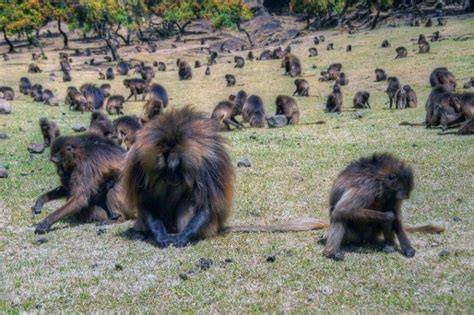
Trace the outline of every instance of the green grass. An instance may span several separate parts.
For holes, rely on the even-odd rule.
[[[87,123],[90,115],[71,112],[62,104],[57,108],[41,105],[18,93],[10,116],[0,116],[0,131],[6,131],[11,139],[0,141],[0,163],[9,167],[10,177],[0,181],[0,280],[0,312],[65,310],[82,312],[99,310],[193,312],[209,313],[224,312],[370,312],[439,312],[472,313],[474,309],[473,279],[474,137],[438,136],[439,131],[397,126],[400,121],[423,121],[424,106],[429,90],[428,75],[436,66],[446,66],[454,73],[460,84],[472,75],[474,41],[453,41],[457,35],[473,33],[474,19],[461,20],[450,20],[444,28],[390,28],[348,36],[331,31],[325,33],[327,40],[335,43],[336,51],[329,52],[319,45],[320,57],[306,58],[312,42],[311,33],[294,51],[304,62],[304,76],[311,84],[311,98],[297,98],[302,114],[302,125],[278,129],[248,130],[225,133],[234,165],[242,157],[249,157],[252,168],[237,170],[234,214],[229,224],[272,223],[300,216],[327,218],[327,199],[333,180],[350,161],[377,152],[388,151],[405,160],[414,167],[416,187],[411,198],[403,204],[405,222],[410,225],[433,223],[446,227],[447,231],[440,235],[409,235],[418,254],[411,260],[398,253],[386,254],[366,247],[354,248],[346,253],[346,261],[337,263],[322,257],[319,239],[325,236],[325,231],[278,234],[234,234],[216,237],[182,249],[171,248],[160,250],[145,242],[132,241],[123,236],[132,222],[107,227],[107,233],[98,236],[95,224],[76,225],[68,221],[61,222],[46,236],[48,243],[35,245],[34,225],[63,202],[50,203],[39,217],[32,218],[30,208],[38,196],[59,183],[53,166],[48,160],[46,153],[31,156],[26,149],[30,142],[42,142],[37,120],[44,115],[58,122],[63,134],[70,134],[73,122]],[[212,76],[204,77],[204,68],[195,70],[193,81],[178,82],[176,70],[157,74],[155,81],[163,84],[169,92],[171,107],[191,104],[209,113],[217,102],[242,89],[262,97],[269,112],[274,112],[276,95],[293,93],[293,79],[283,75],[279,61],[250,62],[242,69],[233,69],[228,55],[211,68]],[[386,83],[374,83],[374,69],[380,67],[415,88],[419,99],[419,108],[400,111],[386,110]],[[317,82],[318,74],[332,62],[341,62],[350,82],[343,90],[345,111],[340,115],[325,114],[321,109],[332,84]],[[20,77],[25,75],[30,55],[24,52],[1,64],[0,84],[17,87]],[[62,100],[68,83],[48,82],[48,72],[54,71],[59,74],[57,53],[50,42],[47,61],[39,62],[45,72],[28,76],[33,80],[57,91]],[[370,91],[372,110],[363,111],[363,119],[353,121],[350,109],[355,92],[363,89]],[[446,40],[432,44],[430,55],[417,55],[415,41],[420,33],[429,34],[438,29]],[[166,60],[171,70],[177,54],[165,55],[132,54],[128,47],[121,52],[125,57],[143,60]],[[97,81],[97,71],[73,71],[73,85]],[[225,73],[234,73],[242,86],[227,89],[224,78]],[[394,61],[394,48],[402,45],[408,48],[409,58]],[[201,271],[198,264],[201,257],[212,259],[214,263],[208,271]],[[126,104],[126,112],[139,114],[143,102],[134,102]],[[181,56],[194,63],[197,59],[204,61],[206,56],[183,51]],[[119,76],[112,84],[114,93],[126,94]],[[391,49],[378,48],[385,37],[393,44]],[[275,263],[266,263],[266,256],[277,254]],[[326,120],[326,125],[303,125],[318,120]],[[352,43],[353,52],[345,53],[345,43]],[[437,255],[444,248],[451,253],[444,258]],[[84,60],[76,58],[73,67],[80,67]],[[180,278],[179,273],[189,273],[187,281]],[[123,265],[123,271],[116,270],[115,264]],[[453,221],[454,215],[462,218],[460,222]]]

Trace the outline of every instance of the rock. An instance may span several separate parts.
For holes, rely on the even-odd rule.
[[[0,134],[0,139],[4,140],[9,138],[8,134],[4,132],[3,132],[1,133]]]
[[[460,222],[461,220],[462,219],[458,216],[454,216],[453,219],[454,222]]]
[[[227,258],[223,261],[226,263],[232,263],[234,260],[230,258]]]
[[[237,166],[238,167],[248,167],[246,168],[251,167],[251,163],[249,159],[247,158],[242,158],[238,161]]]
[[[8,178],[8,170],[2,165],[0,165],[0,178]]]
[[[87,128],[82,124],[78,123],[76,123],[72,126],[72,130],[75,132],[82,132],[86,131]]]
[[[361,112],[357,111],[352,114],[352,119],[359,119],[363,118],[363,114]]]
[[[182,280],[188,280],[189,276],[188,278],[188,274],[184,273],[180,273],[179,276]]]
[[[40,154],[44,152],[45,148],[43,144],[32,143],[28,145],[28,151],[33,154]]]
[[[116,269],[114,270],[121,271],[123,270],[123,266],[122,265],[117,263],[118,264],[115,264],[114,268]]]
[[[439,252],[438,256],[440,257],[444,257],[450,255],[450,253],[448,249],[444,249],[440,252]]]
[[[212,259],[200,258],[199,262],[200,268],[200,269],[204,271],[209,269],[213,264],[213,260]]]
[[[3,99],[0,99],[0,114],[6,115],[11,113],[11,107],[10,103]]]
[[[276,261],[276,255],[274,254],[272,255],[271,255],[266,258],[266,262],[270,262],[272,263]]]
[[[275,115],[268,118],[266,118],[268,125],[271,128],[279,128],[287,125],[288,123],[288,119],[283,115]]]
[[[39,237],[41,238],[36,239],[35,244],[38,245],[44,244],[48,242],[48,239],[44,237]]]

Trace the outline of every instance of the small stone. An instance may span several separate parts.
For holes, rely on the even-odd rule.
[[[440,252],[439,252],[438,256],[440,257],[444,257],[450,255],[450,253],[448,249],[444,249]]]
[[[313,69],[317,69],[317,67],[314,63],[312,66]]]
[[[199,262],[200,268],[200,269],[204,271],[209,269],[212,265],[213,263],[212,259],[200,258]]]
[[[242,158],[238,161],[237,166],[238,167],[248,167],[246,168],[251,167],[251,163],[249,159],[247,158]]]
[[[4,140],[9,138],[8,134],[3,132],[1,133],[0,134],[0,139]]]
[[[83,125],[79,123],[75,123],[72,127],[72,130],[75,132],[82,132],[86,131],[87,128]]]
[[[97,265],[99,264],[95,263],[91,265],[90,268],[93,269],[97,268],[99,266]]]
[[[97,235],[101,235],[106,233],[107,231],[108,230],[104,227],[99,227],[97,231]]]
[[[417,144],[412,144],[412,147],[417,147]]]
[[[6,115],[11,113],[11,107],[10,103],[3,99],[0,99],[0,114]]]
[[[188,274],[186,273],[180,273],[179,276],[182,280],[188,280],[189,278]]]
[[[363,118],[363,114],[361,112],[357,111],[352,114],[352,119],[359,119]]]
[[[271,255],[266,258],[266,262],[270,262],[272,263],[276,261],[276,255],[274,254],[272,255]]]
[[[35,243],[36,245],[40,245],[43,244],[48,243],[48,239],[44,237],[39,237],[41,238],[36,239]]]
[[[230,258],[227,258],[223,261],[226,263],[232,263],[234,260]]]
[[[116,269],[114,270],[121,271],[123,270],[123,266],[122,265],[117,263],[118,264],[115,264],[114,268]]]
[[[454,216],[453,219],[454,222],[459,222],[463,220],[458,216]]]
[[[256,140],[257,139],[256,135],[250,135],[249,138],[251,140]]]
[[[304,177],[302,176],[295,176],[294,179],[299,182],[303,182],[304,181]]]
[[[44,152],[45,148],[43,144],[32,143],[28,145],[28,151],[33,154],[40,154]]]
[[[276,115],[268,118],[266,118],[268,125],[271,128],[278,128],[286,126],[288,123],[288,119],[283,115]]]
[[[0,178],[8,178],[8,171],[4,166],[0,165]]]
[[[431,243],[431,247],[438,247],[440,244],[436,242],[432,242],[434,243]]]

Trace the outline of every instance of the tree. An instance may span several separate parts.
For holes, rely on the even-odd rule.
[[[201,13],[203,17],[209,18],[214,27],[219,28],[217,29],[224,28],[235,29],[241,31],[240,23],[250,20],[252,17],[252,13],[249,7],[241,0],[216,0],[212,1],[209,1],[204,5]]]
[[[308,29],[311,24],[311,18],[318,18],[326,14],[329,8],[330,0],[291,0],[290,5],[290,11],[297,13],[302,13],[306,15],[307,27]]]
[[[41,9],[44,15],[53,19],[57,21],[58,30],[63,38],[64,49],[69,49],[68,43],[69,41],[67,33],[62,29],[62,24],[63,22],[67,23],[72,15],[74,6],[71,3],[71,1],[63,0],[47,0],[42,2]]]
[[[193,21],[201,17],[201,1],[191,0],[163,0],[162,2],[154,6],[153,7],[153,12],[158,15],[162,17],[164,22],[169,23],[177,27],[180,35],[183,35],[187,26]]]

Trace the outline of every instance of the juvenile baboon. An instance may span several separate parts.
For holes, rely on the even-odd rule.
[[[213,236],[224,229],[224,225],[230,215],[234,188],[234,171],[222,137],[216,132],[215,123],[204,115],[186,106],[182,109],[169,111],[148,125],[140,132],[134,145],[128,154],[124,177],[125,189],[128,198],[138,210],[138,217],[133,229],[144,232],[150,231],[158,247],[167,247],[171,245],[179,247]]]
[[[298,96],[309,96],[309,83],[307,80],[303,79],[296,79],[294,82],[296,89],[293,94],[294,97],[297,93]]]
[[[437,26],[445,26],[447,23],[447,19],[442,17],[439,17],[437,20],[438,23]]]
[[[113,134],[113,125],[112,121],[108,118],[106,114],[105,114],[99,110],[94,110],[91,115],[90,125],[87,130],[87,134],[93,134],[105,138],[112,138]]]
[[[369,103],[370,93],[367,91],[358,91],[355,95],[353,99],[353,108],[362,109],[367,108],[371,108]]]
[[[51,90],[47,89],[45,89],[42,93],[42,101],[47,105],[53,106],[57,106],[59,105],[57,97],[54,94]]]
[[[313,40],[313,42],[315,45],[319,45],[320,41],[318,37],[316,35]]]
[[[158,71],[163,72],[167,71],[166,70],[166,64],[163,62],[158,62]]]
[[[24,95],[28,95],[29,94],[32,87],[32,84],[28,77],[22,77],[20,80],[19,88],[20,92],[24,94]]]
[[[234,86],[236,83],[236,79],[234,75],[228,74],[226,75],[225,76],[225,77],[227,84],[228,87]]]
[[[314,57],[318,55],[318,52],[316,48],[312,47],[313,48],[309,48],[309,57]]]
[[[211,66],[217,64],[218,53],[214,51],[210,52],[210,56],[208,58],[208,66]]]
[[[418,43],[419,44],[426,41],[426,38],[424,34],[420,34],[418,40],[417,44]]]
[[[114,80],[115,77],[113,68],[110,67],[106,69],[105,79],[108,80]]]
[[[440,124],[444,130],[451,127],[456,126],[464,122],[465,122],[461,127],[457,133],[465,135],[469,134],[473,134],[472,124],[472,120],[474,120],[474,93],[465,92],[467,93],[455,94],[451,95],[449,99],[445,99],[439,106],[441,115]]]
[[[105,83],[100,86],[100,90],[101,90],[104,96],[104,98],[107,98],[111,96],[111,92],[112,88],[110,84],[106,83]]]
[[[468,89],[472,87],[474,87],[474,77],[471,77],[463,86],[464,89]]]
[[[105,76],[106,77],[104,73],[101,71],[98,72],[99,76],[99,80],[105,80]]]
[[[68,82],[72,81],[72,79],[71,75],[69,71],[64,71],[63,74],[63,82]]]
[[[155,76],[155,72],[153,68],[153,67],[142,65],[142,66],[139,72],[143,80],[150,82]]]
[[[123,116],[113,121],[113,138],[117,143],[119,145],[125,144],[126,149],[129,150],[134,143],[136,138],[136,134],[142,127],[137,117],[133,116]]]
[[[234,68],[243,68],[245,65],[245,59],[243,57],[239,56],[235,56],[234,59],[235,64]]]
[[[177,63],[178,67],[179,80],[188,80],[192,79],[192,69],[190,65],[185,61],[178,59]]]
[[[343,106],[343,97],[342,92],[338,84],[333,85],[333,89],[332,93],[327,97],[326,107],[325,105],[325,112],[334,113],[332,112],[340,113],[342,112]]]
[[[431,41],[439,41],[440,39],[440,33],[439,31],[435,31],[435,33],[434,31],[431,37]]]
[[[325,36],[324,35],[320,35],[319,38],[321,42],[325,42]]]
[[[342,68],[342,64],[338,63],[334,63],[329,66],[327,71],[323,72],[321,72],[321,78],[318,80],[322,81],[326,81],[337,80],[338,76],[339,78],[339,73],[341,72]]]
[[[394,102],[395,95],[400,88],[400,82],[398,78],[396,77],[388,77],[387,82],[388,82],[388,86],[387,87],[386,92],[389,98],[389,108],[391,109],[393,105],[393,100]]]
[[[395,101],[396,109],[403,109],[407,107],[410,108],[415,108],[417,105],[417,97],[415,92],[411,87],[410,85],[404,85],[403,87],[398,90],[395,94]]]
[[[41,73],[42,71],[39,67],[39,66],[33,63],[29,65],[28,69],[28,73]]]
[[[39,197],[32,208],[33,214],[40,214],[45,203],[62,198],[67,198],[66,204],[45,218],[36,226],[35,233],[42,234],[48,232],[53,224],[65,217],[73,216],[81,222],[95,221],[112,223],[113,222],[121,222],[127,219],[132,219],[135,215],[132,211],[133,207],[129,207],[125,201],[120,181],[120,177],[123,167],[123,161],[126,155],[126,151],[109,140],[93,135],[87,135],[59,137],[51,144],[50,159],[55,165],[61,182],[59,186]]]
[[[238,106],[235,101],[222,101],[217,104],[213,111],[211,115],[211,119],[215,121],[218,126],[219,130],[231,130],[231,126],[233,126],[240,130],[245,128],[244,125],[236,120],[235,116],[239,115],[240,113]]]
[[[142,101],[143,100],[144,101],[146,96],[148,83],[145,80],[141,79],[126,79],[122,82],[126,88],[130,89],[130,94],[126,100],[127,102],[133,95],[136,102],[137,100],[137,96],[139,95],[143,95]]]
[[[338,77],[336,81],[336,85],[337,84],[341,86],[347,85],[349,81],[346,76],[344,72],[340,72]]]
[[[429,43],[426,39],[419,42],[419,52],[420,54],[425,53],[429,53],[430,51],[430,47]]]
[[[195,68],[200,68],[202,65],[200,61],[198,60],[196,60],[195,63]]]
[[[130,68],[129,64],[123,61],[120,61],[117,65],[116,69],[118,74],[120,75],[127,76],[130,69]]]
[[[381,46],[382,48],[386,48],[391,47],[391,45],[388,40],[384,39],[386,40],[383,40]]]
[[[285,69],[285,74],[289,74],[291,77],[300,76],[301,74],[301,64],[299,58],[298,59],[295,55],[289,54],[287,55],[286,55],[284,59]]]
[[[39,119],[39,124],[42,135],[44,140],[44,144],[45,146],[49,146],[53,143],[56,138],[60,136],[60,131],[57,125],[54,121],[49,121],[47,118],[43,117]]]
[[[38,84],[34,84],[31,89],[29,94],[33,99],[34,102],[43,102],[43,94],[42,85]]]
[[[425,27],[431,27],[433,24],[432,19],[430,18],[428,18],[425,24]]]
[[[276,100],[276,111],[275,115],[283,115],[287,118],[288,122],[288,124],[298,124],[300,119],[300,113],[299,108],[294,98],[284,95],[279,95]]]
[[[122,115],[123,113],[123,105],[125,101],[124,97],[120,95],[114,95],[108,98],[106,105],[106,109],[109,115]]]
[[[442,85],[446,86],[447,89],[454,92],[456,88],[457,83],[455,78],[454,76],[447,68],[443,67],[438,67],[440,68],[435,68],[430,75],[430,84],[433,88],[434,87],[438,85]]]
[[[352,50],[352,44],[351,46],[350,44],[346,46],[346,52],[351,52]]]
[[[426,128],[436,127],[441,124],[441,106],[449,106],[450,103],[454,94],[446,85],[436,85],[432,90],[427,100],[425,107],[426,112],[425,123]],[[442,105],[446,103],[448,105]]]
[[[247,60],[252,61],[254,60],[254,56],[252,51],[249,51],[247,55]]]
[[[404,47],[400,47],[396,48],[397,57],[396,55],[395,59],[403,58],[407,57],[408,53],[406,48]]]
[[[2,98],[5,100],[10,101],[14,100],[15,96],[14,90],[10,87],[6,86],[1,86],[0,89],[0,93],[2,93],[2,95],[0,98]],[[21,86],[20,88],[20,93],[21,91]]]
[[[205,75],[207,76],[211,75],[210,67],[208,66],[207,66],[205,71]]]
[[[376,77],[375,82],[378,82],[387,80],[387,76],[384,70],[382,69],[377,68],[376,70],[375,68],[375,73]]]
[[[247,99],[242,109],[242,118],[244,122],[249,122],[251,127],[258,128],[264,128],[266,124],[265,120],[266,112],[264,104],[261,98],[255,95],[250,95]]]
[[[334,44],[332,43],[328,43],[327,46],[327,50],[334,50]]]
[[[68,87],[67,92],[66,90],[65,104],[68,105],[70,110],[75,111],[80,111],[82,112],[87,111],[91,111],[92,109],[88,104],[87,100],[83,94],[75,87]]]
[[[272,58],[272,52],[268,50],[264,50],[260,55],[257,60],[262,61],[267,60],[271,60]]]
[[[285,55],[285,53],[281,47],[277,47],[279,48],[275,48],[272,53],[272,59],[283,59]]]

